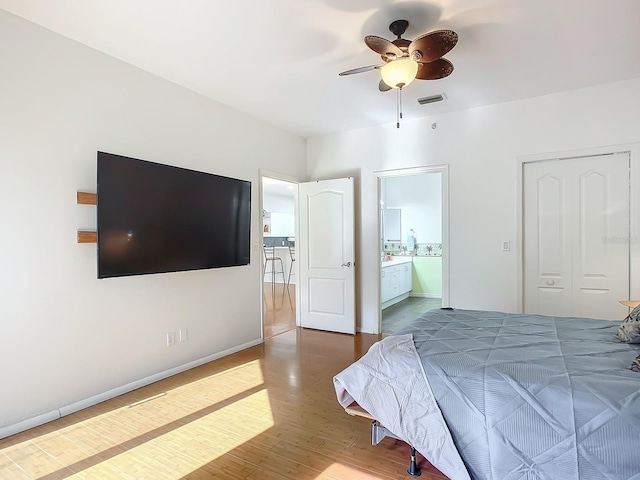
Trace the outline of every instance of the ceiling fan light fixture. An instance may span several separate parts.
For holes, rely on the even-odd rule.
[[[418,62],[406,57],[398,59],[389,62],[381,68],[381,76],[384,83],[393,88],[402,88],[408,85],[415,79],[418,72]]]

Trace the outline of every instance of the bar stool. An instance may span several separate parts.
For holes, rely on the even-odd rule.
[[[271,273],[272,279],[271,283],[275,285],[275,277],[278,273],[282,275],[283,283],[285,282],[283,261],[281,257],[275,255],[275,246],[269,246],[263,245],[263,250],[265,259],[263,269],[264,274]],[[267,272],[267,264],[271,261],[271,270]],[[277,262],[281,263],[280,264],[280,271],[276,271]]]
[[[292,273],[293,265],[295,261],[295,244],[293,247],[289,242],[289,245],[288,245],[291,261],[290,265],[290,269],[287,282],[287,286],[289,286]]]

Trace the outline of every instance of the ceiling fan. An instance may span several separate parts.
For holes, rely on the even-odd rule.
[[[352,69],[339,73],[340,76],[344,76],[380,69],[382,78],[379,84],[379,91],[388,91],[394,88],[403,88],[415,79],[432,80],[448,77],[453,72],[453,65],[449,60],[442,58],[457,44],[458,36],[453,30],[438,30],[422,35],[412,41],[401,38],[410,23],[406,20],[396,20],[389,25],[389,30],[397,37],[394,41],[389,41],[381,37],[369,35],[364,38],[365,43],[370,49],[379,54],[385,63]]]
[[[410,23],[406,20],[396,20],[389,25],[389,30],[397,37],[394,41],[389,41],[381,37],[369,35],[364,38],[365,44],[372,50],[380,55],[384,63],[356,68],[339,73],[340,77],[380,69],[382,78],[379,83],[379,90],[383,92],[398,88],[397,109],[397,128],[399,128],[402,115],[401,90],[415,79],[426,80],[435,80],[449,76],[454,68],[450,61],[442,57],[454,48],[458,40],[458,35],[453,30],[437,30],[418,37],[412,41],[401,38]]]

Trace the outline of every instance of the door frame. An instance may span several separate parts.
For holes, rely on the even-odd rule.
[[[523,313],[524,309],[524,165],[527,163],[560,160],[565,160],[621,153],[629,153],[630,167],[630,186],[640,185],[640,143],[633,143],[589,148],[539,154],[524,155],[516,157],[516,240],[515,244],[516,278],[516,313]],[[630,238],[629,253],[630,257],[629,282],[630,296],[634,299],[640,299],[640,193],[638,189],[630,188],[629,206],[630,220],[629,234]]]
[[[420,174],[441,173],[442,211],[442,306],[446,307],[450,306],[450,216],[449,193],[449,164],[407,168],[390,170],[378,171],[373,172],[377,179],[377,202],[376,206],[377,212],[377,230],[376,235],[379,237],[381,230],[380,210],[381,194],[381,183],[383,178],[422,175]],[[380,301],[381,297],[381,270],[378,264],[377,273],[378,280],[377,284],[378,314],[378,331],[374,333],[381,333],[382,329],[382,305]],[[378,245],[378,259],[380,259],[382,254],[380,242],[378,237],[376,241]]]
[[[256,231],[260,234],[259,244],[255,244],[254,250],[259,252],[259,263],[260,295],[260,304],[261,338],[264,342],[264,287],[263,260],[264,258],[262,236],[263,237],[262,213],[264,209],[263,202],[263,178],[270,178],[295,184],[294,218],[295,226],[294,230],[296,241],[299,237],[299,230],[298,193],[298,185],[301,181],[295,177],[264,169],[259,169],[258,181],[259,193],[258,227]],[[299,288],[295,288],[296,308],[296,326],[300,327],[299,292]],[[298,265],[294,261],[294,275],[297,275]]]

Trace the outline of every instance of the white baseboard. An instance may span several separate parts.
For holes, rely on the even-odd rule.
[[[38,426],[60,418],[60,413],[58,409],[50,412],[32,417],[14,424],[0,428],[0,439],[7,437]]]
[[[0,428],[0,439],[13,435],[89,407],[134,390],[212,361],[232,354],[237,352],[263,343],[263,339],[257,339],[252,341],[190,362],[127,384],[74,403],[69,405],[62,406],[57,410],[30,418],[11,425]]]
[[[442,298],[442,294],[427,293],[417,293],[411,292],[410,297],[432,298],[436,299],[440,299]]]
[[[384,310],[386,308],[402,301],[406,299],[410,296],[409,292],[403,294],[393,298],[381,304],[381,308]]]
[[[370,329],[364,329],[360,327],[357,327],[356,330],[357,333],[372,334],[376,334]]]

